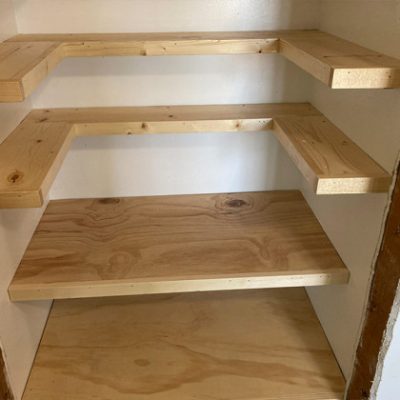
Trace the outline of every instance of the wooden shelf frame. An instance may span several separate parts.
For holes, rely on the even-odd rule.
[[[0,208],[20,208],[41,207],[74,138],[78,136],[210,132],[248,132],[272,130],[289,155],[311,185],[317,194],[331,194],[385,192],[389,189],[392,177],[318,111],[309,104],[298,103],[292,104],[223,105],[201,106],[144,107],[33,110],[0,146]]]
[[[349,272],[299,191],[273,191],[265,192],[200,195],[159,196],[124,198],[64,200],[50,202],[35,232],[9,288],[9,294],[12,301],[185,292],[329,285],[349,282]]]
[[[400,60],[395,59],[367,49],[329,34],[315,30],[299,30],[295,31],[219,32],[171,33],[79,34],[22,34],[15,36],[0,44],[0,102],[15,102],[22,101],[30,95],[44,78],[66,57],[124,56],[193,55],[271,53],[279,53],[322,82],[332,88],[400,88]]]
[[[55,300],[27,384],[23,400],[77,399],[82,400],[102,399],[129,400],[213,399],[280,400],[344,400],[345,382],[336,360],[304,289],[299,288],[222,293],[169,295],[71,300]]]

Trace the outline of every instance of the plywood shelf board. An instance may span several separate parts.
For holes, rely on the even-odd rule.
[[[400,61],[367,49],[323,32],[311,30],[298,31],[224,32],[164,33],[86,34],[24,34],[15,36],[0,44],[0,102],[14,102],[24,100],[55,67],[66,57],[114,56],[190,55],[213,54],[279,53],[327,85],[333,88],[400,88]]]
[[[320,285],[347,282],[349,273],[300,193],[295,191],[249,193],[98,199],[51,201],[37,229],[9,288],[11,300],[28,300],[158,293]]]
[[[205,294],[189,294],[55,301],[28,381],[23,400],[77,399],[81,400],[102,399],[127,400],[215,399],[278,400],[341,400],[344,396],[344,379],[304,289],[283,289],[263,291],[219,292]]]
[[[224,132],[248,132],[272,130],[277,136],[283,146],[318,194],[385,192],[390,188],[391,176],[313,107],[309,104],[288,104],[223,105],[203,106],[141,107],[36,110],[31,112],[0,146],[0,208],[41,207],[73,139],[77,136],[108,135],[120,134],[124,135],[162,133]]]

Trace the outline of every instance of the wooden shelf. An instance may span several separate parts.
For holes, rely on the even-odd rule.
[[[381,192],[387,192],[391,183],[391,176],[314,108],[309,104],[260,104],[252,105],[150,107],[119,108],[57,109],[32,111],[0,146],[0,208],[41,207],[73,139],[78,136],[110,135],[117,134],[127,135],[136,134],[206,132],[244,132],[272,130],[295,163],[318,194],[331,194]]]
[[[0,44],[0,102],[20,102],[30,95],[42,80],[66,57],[115,56],[195,55],[214,54],[279,53],[327,85],[333,88],[400,88],[400,60],[391,58],[320,31],[306,30],[302,31],[249,32],[145,33],[110,34],[24,34],[15,36]]]
[[[298,191],[172,196],[51,201],[37,229],[9,288],[11,300],[31,300],[180,292],[322,285],[348,282],[349,273],[302,196]]]
[[[340,194],[385,192],[389,190],[392,179],[391,175],[382,168],[323,115],[314,116],[288,116],[275,118],[273,130],[282,145],[317,194]]]
[[[260,291],[224,292],[204,294],[190,294],[55,301],[28,381],[23,400],[77,399],[82,400],[102,399],[125,400],[215,399],[278,400],[339,400],[344,398],[344,380],[318,320],[303,288]]]

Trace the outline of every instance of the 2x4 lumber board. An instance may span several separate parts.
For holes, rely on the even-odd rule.
[[[345,382],[304,288],[252,291],[184,294],[55,301],[24,393],[23,400],[68,400],[72,399],[87,400],[97,399],[130,400],[211,399],[282,400],[343,400]]]
[[[348,282],[348,271],[299,191],[279,191],[246,193],[97,199],[50,201],[9,288],[10,297],[13,301],[181,292],[323,285]]]
[[[61,60],[67,57],[116,56],[193,55],[269,53],[278,51],[278,40],[274,34],[266,35],[262,32],[221,32],[219,33],[195,33],[125,34],[81,34],[61,35],[57,34],[49,35],[18,35],[0,44],[0,101],[5,102],[23,101],[32,91],[55,67]]]
[[[67,57],[115,56],[197,55],[228,54],[254,54],[279,53],[296,64],[310,74],[332,88],[400,88],[400,60],[389,57],[320,31],[305,30],[299,31],[214,32],[176,33],[75,34],[24,34],[15,36],[0,44],[0,101],[5,102],[23,101],[55,67],[63,59]]]
[[[44,204],[45,198],[68,151],[73,137],[73,131],[70,124],[62,123],[35,123],[25,119],[19,126],[0,146],[0,174],[2,178],[0,185],[0,208],[23,208],[40,207]]]
[[[317,194],[384,192],[390,188],[391,176],[315,109],[309,104],[280,104],[231,105],[113,108],[61,109],[32,111],[0,146],[0,208],[41,207],[73,139],[78,136],[107,135],[121,134],[125,135],[163,133],[224,132],[245,132],[273,130],[294,161],[313,186]]]
[[[310,184],[316,194],[346,194],[380,192],[387,192],[391,184],[392,177],[367,154],[363,151],[340,130],[323,116],[324,115],[303,117],[297,116],[277,117],[274,121],[274,133],[288,154]]]
[[[41,81],[47,77],[50,72],[54,69],[65,56],[64,54],[63,47],[60,43],[52,41],[37,41],[35,42],[5,42],[0,44],[0,102],[17,102],[22,101],[28,97],[35,89]]]
[[[296,64],[301,68],[333,89],[373,89],[400,88],[400,60],[381,54],[335,36],[319,31],[307,31],[300,34],[282,34],[280,42],[280,54]]]
[[[0,208],[42,207],[47,194],[73,139],[77,136],[88,135],[107,135],[120,134],[124,135],[160,133],[235,132],[263,131],[272,127],[272,118],[284,115],[314,115],[319,113],[309,104],[261,104],[255,105],[145,107],[97,108],[40,110],[32,111],[25,119],[8,137],[0,146]]]

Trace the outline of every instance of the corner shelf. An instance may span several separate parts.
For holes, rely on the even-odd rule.
[[[312,186],[317,194],[332,194],[386,192],[390,186],[392,177],[320,113],[309,104],[253,104],[249,105],[149,107],[66,109],[40,110],[32,111],[25,119],[6,139],[0,146],[0,208],[16,208],[41,207],[73,139],[78,136],[89,136],[96,135],[209,132],[243,132],[272,130],[297,166]]]
[[[51,201],[42,218],[9,288],[10,298],[15,301],[28,300],[129,295],[162,293],[324,285],[348,282],[348,271],[299,191],[277,191],[248,193],[97,199]]]
[[[94,399],[133,400],[210,399],[337,400],[344,399],[345,383],[332,351],[304,290],[297,288],[282,290],[229,292],[155,296],[55,301],[42,338],[24,395],[23,400],[71,399],[90,400]]]
[[[41,207],[73,139],[78,136],[109,135],[120,134],[124,135],[162,133],[217,132],[246,132],[272,130],[289,155],[311,185],[317,194],[331,194],[385,192],[389,189],[392,177],[311,105],[300,104],[276,104],[193,106],[116,108],[59,109],[32,111],[25,119],[6,139],[0,146],[0,208],[12,208]]]
[[[44,78],[66,57],[117,56],[193,55],[218,54],[279,53],[331,88],[400,88],[400,60],[383,55],[326,33],[314,30],[300,30],[295,31],[224,32],[170,33],[83,34],[23,34],[15,36],[0,44],[0,102],[13,102],[22,101],[30,95]]]

